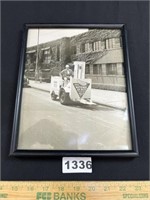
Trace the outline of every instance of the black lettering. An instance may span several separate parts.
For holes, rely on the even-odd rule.
[[[71,167],[74,169],[77,169],[78,168],[77,161],[73,161],[71,162],[75,165]]]
[[[78,167],[81,169],[84,169],[85,167],[84,161],[83,162],[82,160],[78,162],[82,165]]]
[[[69,161],[68,161],[64,164],[67,165],[67,169],[69,169]]]

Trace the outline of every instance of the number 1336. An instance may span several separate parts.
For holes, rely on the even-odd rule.
[[[82,160],[77,158],[73,159],[69,159],[69,157],[67,161],[67,159],[63,160],[63,168],[67,171],[71,173],[72,172],[91,172],[92,167],[92,163],[91,159],[83,158]]]

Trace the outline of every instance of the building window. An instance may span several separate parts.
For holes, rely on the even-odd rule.
[[[45,64],[49,64],[51,59],[50,53],[49,49],[47,50],[43,50],[43,63]]]
[[[93,67],[93,74],[98,74],[102,75],[102,65],[100,64],[94,64]]]
[[[111,38],[112,39],[107,39],[106,42],[106,48],[108,49],[112,49],[113,47],[113,39]]]
[[[90,47],[89,49],[89,43],[86,43],[85,46],[85,52],[89,52]]]
[[[101,47],[102,49],[106,49],[106,41],[101,41]]]
[[[71,54],[74,55],[76,54],[76,46],[72,46],[71,49]]]
[[[114,64],[106,64],[106,71],[107,75],[117,75],[117,64],[116,63]]]
[[[101,51],[105,49],[105,41],[96,41],[92,43],[92,50],[95,51]]]
[[[107,39],[106,42],[106,48],[109,49],[113,49],[118,48],[122,46],[121,42],[121,38],[119,37],[120,38],[115,38]]]
[[[85,44],[81,44],[81,49],[80,47],[81,53],[83,53],[85,52]]]
[[[36,61],[36,53],[27,53],[26,58],[26,63],[29,64],[37,62]]]
[[[96,43],[95,41],[95,51],[101,50],[101,41],[97,41]]]
[[[86,64],[85,69],[85,74],[90,74],[90,65],[88,64]]]

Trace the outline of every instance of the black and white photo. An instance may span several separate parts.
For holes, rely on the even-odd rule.
[[[25,47],[23,52],[20,76],[19,104],[17,107],[17,115],[15,112],[15,120],[17,119],[12,130],[16,132],[13,136],[11,151],[14,151],[14,142],[16,151],[47,152],[68,151],[79,152],[90,152],[107,153],[111,152],[116,153],[130,153],[137,154],[137,146],[134,113],[133,106],[131,82],[123,30],[121,28],[109,26],[103,27],[86,26],[76,27],[42,27],[28,27],[26,33]]]

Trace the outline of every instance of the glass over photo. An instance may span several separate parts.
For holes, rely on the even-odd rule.
[[[126,67],[124,64],[124,55],[123,48],[122,33],[120,29],[88,28],[29,28],[27,36],[25,62],[23,78],[19,126],[18,149],[25,150],[117,150],[132,150],[131,133],[128,109],[128,103],[126,81]]]

